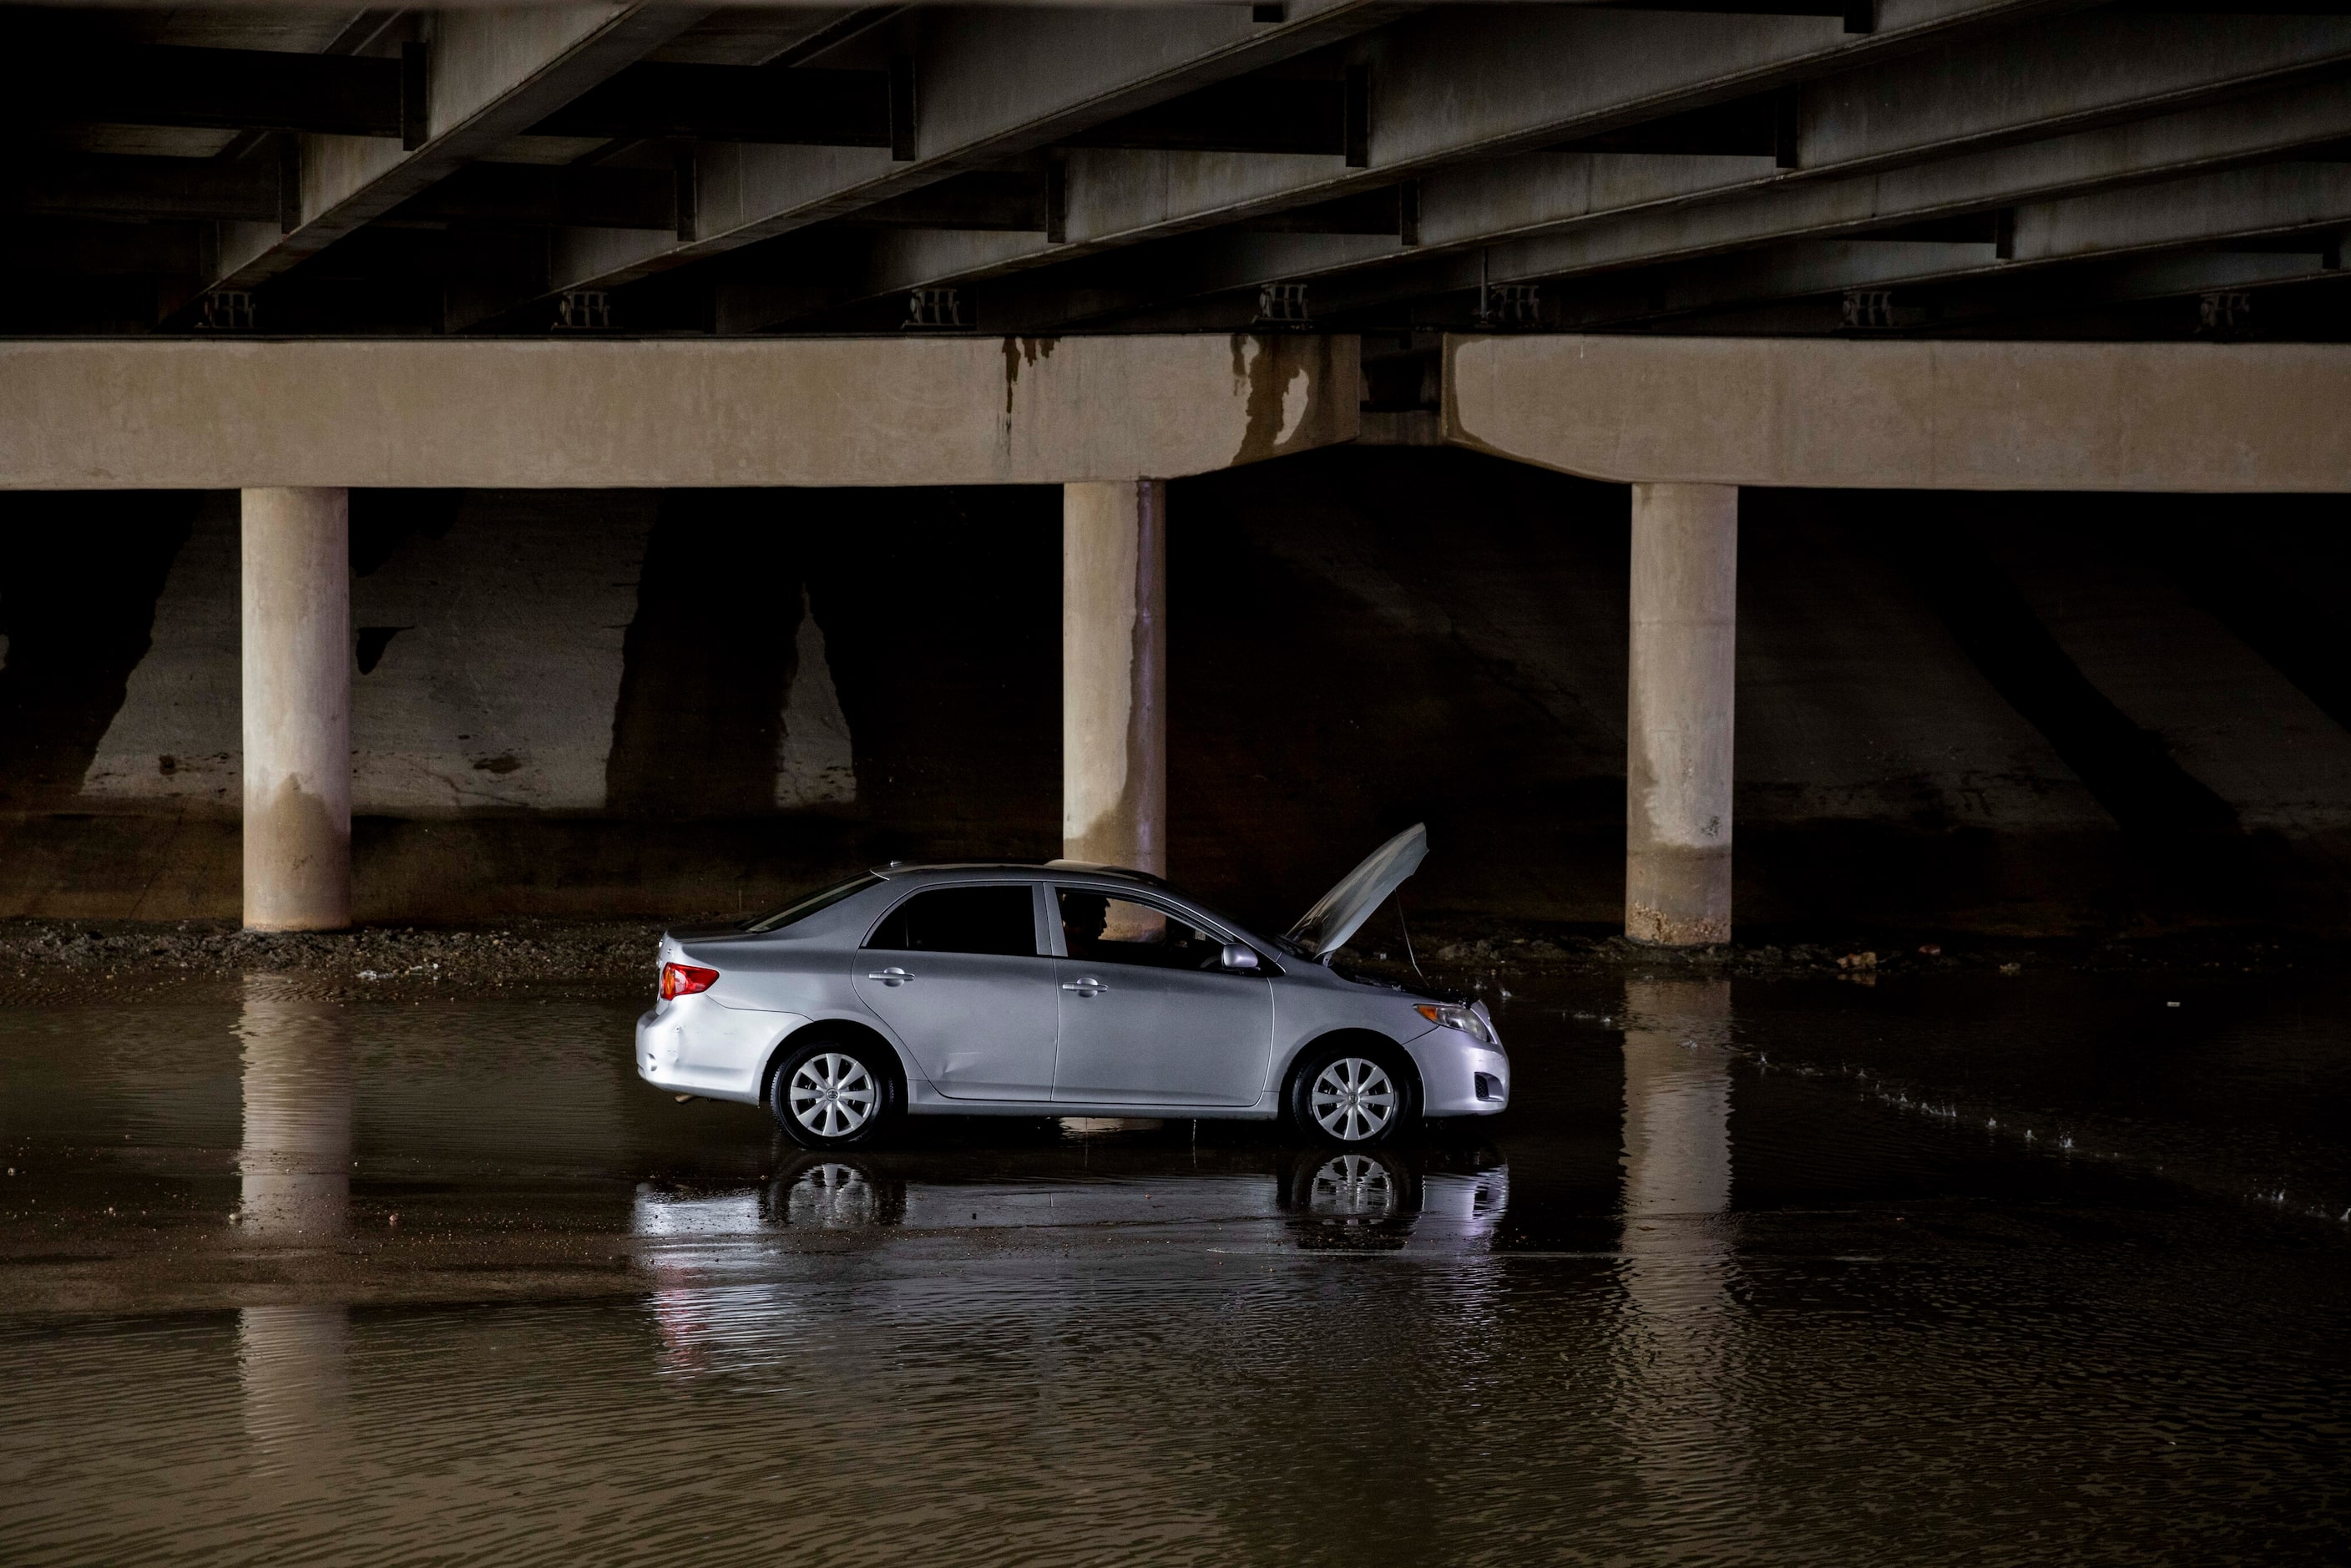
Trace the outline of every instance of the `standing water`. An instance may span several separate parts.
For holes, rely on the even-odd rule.
[[[874,1154],[807,1155],[749,1107],[673,1101],[630,1071],[634,994],[356,1003],[258,976],[178,1001],[0,1008],[0,1556],[9,1563],[499,1561],[1274,1563],[2325,1561],[2351,1552],[2351,1136],[2345,985],[1949,977],[1878,983],[1587,979],[1524,988],[1499,1009],[1519,1097],[1506,1118],[1361,1155],[1309,1150],[1240,1124],[919,1123]]]

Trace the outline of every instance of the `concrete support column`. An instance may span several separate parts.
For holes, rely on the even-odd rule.
[[[242,496],[242,617],[244,925],[262,930],[340,929],[349,925],[350,910],[350,672],[353,656],[350,627],[347,492],[340,487],[246,489]]]
[[[1165,483],[1144,480],[1116,483],[1074,483],[1064,486],[1063,688],[1064,858],[1165,873],[1166,865],[1165,623]]]
[[[1735,486],[1654,482],[1632,486],[1625,933],[1636,940],[1679,946],[1728,942],[1730,936],[1734,673],[1738,492]]]

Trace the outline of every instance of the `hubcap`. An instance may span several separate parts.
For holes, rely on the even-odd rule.
[[[1317,1124],[1329,1134],[1347,1143],[1374,1138],[1386,1128],[1395,1113],[1398,1095],[1389,1075],[1376,1063],[1361,1058],[1343,1058],[1326,1066],[1314,1081],[1310,1096],[1310,1111]]]
[[[865,1065],[846,1053],[827,1051],[816,1053],[795,1069],[788,1087],[788,1102],[794,1120],[815,1134],[830,1138],[850,1135],[866,1124],[879,1104],[879,1091]]]
[[[1385,1166],[1372,1156],[1357,1154],[1336,1155],[1324,1162],[1315,1173],[1309,1191],[1308,1210],[1314,1217],[1345,1220],[1378,1222],[1389,1218],[1397,1208],[1398,1197],[1394,1178]]]
[[[786,1208],[788,1223],[826,1228],[857,1228],[876,1223],[880,1199],[863,1173],[850,1166],[828,1163],[815,1166],[801,1173],[789,1190]]]

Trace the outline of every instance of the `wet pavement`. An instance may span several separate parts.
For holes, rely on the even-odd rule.
[[[2351,1552],[2351,985],[2335,979],[1969,975],[1847,981],[1557,978],[1495,1000],[1518,1076],[1509,1116],[1372,1155],[1330,1155],[1236,1124],[918,1124],[880,1153],[810,1157],[748,1108],[672,1101],[629,1071],[634,991],[550,988],[485,1000],[340,998],[298,978],[259,977],[112,1001],[0,1009],[0,1561],[1285,1563],[2339,1561]]]

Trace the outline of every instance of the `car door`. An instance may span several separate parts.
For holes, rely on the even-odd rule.
[[[1051,912],[1061,924],[1064,956],[1059,959],[1060,1042],[1054,1088],[1056,1101],[1155,1107],[1249,1105],[1259,1098],[1268,1070],[1273,1029],[1270,983],[1262,974],[1226,971],[1221,965],[1223,939],[1169,906],[1080,886],[1051,888]]]
[[[1051,1098],[1058,1025],[1055,962],[1040,940],[1037,883],[992,882],[920,889],[896,905],[879,922],[858,956],[852,979],[862,1000],[893,1030],[942,1095],[957,1099],[1044,1102]]]

